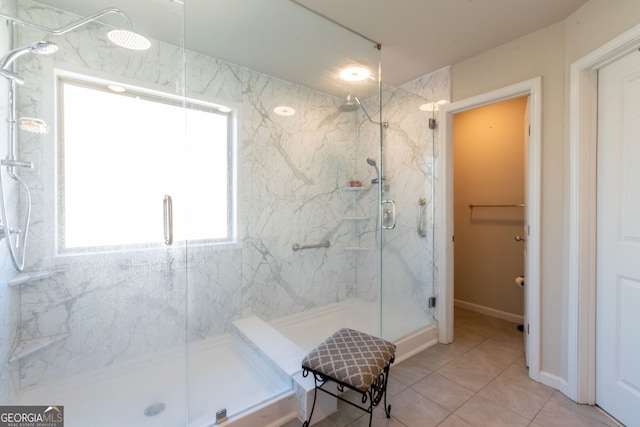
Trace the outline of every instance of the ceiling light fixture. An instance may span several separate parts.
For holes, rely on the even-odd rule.
[[[427,111],[429,112],[438,111],[441,104],[442,105],[446,104],[449,102],[446,100],[440,100],[436,102],[430,102],[420,105],[419,108],[422,111]]]
[[[342,70],[339,75],[342,80],[349,81],[361,81],[367,79],[371,75],[371,71],[367,68],[362,66],[351,66]]]
[[[287,106],[276,106],[273,111],[277,114],[281,116],[291,116],[295,114],[295,109],[292,108]]]

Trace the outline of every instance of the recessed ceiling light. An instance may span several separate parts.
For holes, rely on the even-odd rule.
[[[429,112],[438,111],[440,106],[448,103],[448,101],[446,100],[441,100],[434,102],[430,102],[420,105],[419,108],[422,111],[427,111]]]
[[[114,84],[109,84],[107,87],[114,92],[116,92],[121,93],[127,91],[125,90],[127,89],[122,86]]]
[[[351,66],[342,70],[339,74],[340,78],[346,81],[361,81],[367,79],[371,74],[370,70],[364,67],[360,66]]]
[[[295,109],[292,108],[287,106],[276,106],[273,111],[277,114],[281,116],[291,116],[295,114]]]

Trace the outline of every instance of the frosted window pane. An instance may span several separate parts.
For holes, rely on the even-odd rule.
[[[171,195],[174,203],[174,238],[178,240],[228,239],[229,159],[228,116],[208,111],[189,109],[154,100],[117,94],[76,85],[64,83],[62,180],[63,188],[62,224],[64,248],[70,248],[154,243],[164,242],[164,230],[162,202],[165,194]]]

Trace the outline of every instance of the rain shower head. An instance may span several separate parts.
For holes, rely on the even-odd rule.
[[[52,29],[36,24],[21,20],[17,18],[0,14],[0,17],[16,23],[22,25],[42,31],[56,36],[64,34],[84,25],[94,21],[108,14],[114,13],[120,15],[126,20],[128,25],[127,29],[120,29],[109,31],[107,35],[110,41],[119,46],[127,49],[138,50],[147,50],[151,45],[150,41],[142,35],[136,33],[131,30],[132,26],[131,20],[126,13],[119,9],[115,8],[106,8],[90,16],[83,18],[64,27],[59,29]]]
[[[341,112],[354,112],[361,108],[368,120],[370,122],[374,124],[381,124],[373,120],[365,108],[361,103],[358,97],[350,94],[347,97],[345,101],[339,108]]]
[[[348,96],[343,104],[339,107],[340,111],[345,112],[352,112],[357,111],[360,107],[360,103],[357,97],[352,95],[348,95]]]
[[[107,33],[107,35],[110,41],[118,46],[131,50],[146,50],[150,48],[151,44],[149,40],[145,37],[139,34],[129,30],[119,29],[115,30],[112,30]]]
[[[45,55],[54,53],[58,51],[58,47],[55,43],[51,42],[43,41],[39,41],[41,42],[36,42],[24,47],[13,50],[0,60],[0,69],[7,71],[10,65],[19,57],[27,53],[40,54]],[[7,76],[3,72],[3,75]]]

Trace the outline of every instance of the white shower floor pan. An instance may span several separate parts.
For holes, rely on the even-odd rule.
[[[114,368],[109,368],[74,379],[66,379],[53,385],[25,390],[16,398],[15,405],[63,405],[66,427],[130,427],[203,427],[215,424],[216,412],[225,408],[229,417],[237,416],[246,410],[286,396],[292,392],[291,379],[279,373],[236,335],[225,335],[206,340],[189,347],[188,356],[182,352],[160,356],[150,360],[139,361]],[[145,410],[165,407],[156,415],[145,415]],[[189,420],[186,424],[187,408]]]

